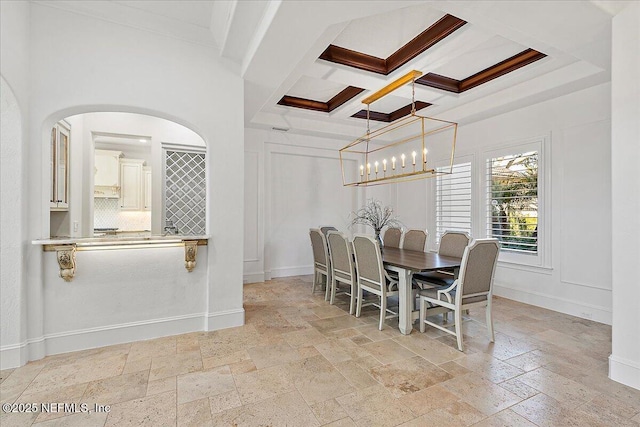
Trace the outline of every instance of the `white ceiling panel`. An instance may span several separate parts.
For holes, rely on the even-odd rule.
[[[399,48],[411,40],[445,15],[441,12],[424,6],[399,9],[390,13],[377,15],[352,21],[347,26],[335,40],[332,44],[382,58],[387,58]]]
[[[133,8],[180,21],[208,29],[211,23],[214,1],[204,0],[147,0],[143,1],[137,0],[112,0],[116,3]]]
[[[287,93],[287,95],[297,97],[314,100],[317,101],[326,102],[336,95],[341,91],[347,87],[347,85],[326,80],[306,76],[302,76]]]
[[[495,36],[477,46],[474,50],[468,52],[463,56],[459,56],[437,68],[432,71],[438,74],[459,80],[461,80],[498,63],[520,52],[524,51],[527,47],[498,36]]]

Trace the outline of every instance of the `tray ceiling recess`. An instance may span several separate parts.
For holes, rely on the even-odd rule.
[[[336,64],[378,74],[387,75],[408,63],[464,26],[467,22],[447,13],[432,25],[402,46],[385,59],[331,44],[319,57],[319,59]],[[547,56],[533,49],[526,49],[461,80],[434,73],[426,73],[414,83],[458,94],[479,86],[541,59]],[[283,96],[278,103],[279,105],[328,113],[352,99],[366,89],[355,86],[348,86],[327,101],[322,101],[287,95]],[[390,112],[370,111],[370,119],[383,122],[391,122],[411,114],[411,104]],[[416,100],[416,110],[423,109],[433,104]],[[361,110],[350,117],[367,119],[366,110]]]

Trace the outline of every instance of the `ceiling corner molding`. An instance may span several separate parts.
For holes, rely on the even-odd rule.
[[[435,23],[401,47],[387,58],[385,59],[380,58],[360,52],[333,45],[329,45],[325,51],[320,55],[319,59],[355,68],[380,74],[387,75],[399,68],[454,32],[461,27],[467,22],[454,16],[447,14]]]
[[[334,110],[350,100],[365,90],[365,89],[352,86],[348,86],[333,97],[329,101],[325,102],[291,96],[286,95],[282,97],[278,103],[280,105],[311,110],[324,112],[328,113]]]
[[[455,93],[461,93],[509,73],[534,62],[546,57],[547,55],[533,49],[527,49],[519,53],[462,80],[458,80],[433,73],[429,73],[416,80],[416,83],[435,88]]]
[[[386,113],[374,111],[369,111],[369,119],[371,120],[384,122],[389,123],[411,114],[412,104],[409,104],[390,113]],[[433,104],[425,102],[419,101],[415,101],[415,107],[416,111],[420,110],[429,106]],[[364,108],[351,116],[351,117],[363,119],[367,119],[367,112]]]

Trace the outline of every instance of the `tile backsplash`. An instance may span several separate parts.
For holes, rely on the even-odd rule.
[[[122,231],[128,231],[151,230],[151,211],[120,211],[118,204],[118,199],[104,198],[94,198],[94,228],[117,228]]]

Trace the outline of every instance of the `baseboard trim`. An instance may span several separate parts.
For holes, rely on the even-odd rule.
[[[500,283],[494,283],[494,295],[559,312],[609,325],[612,323],[612,315],[611,308],[580,303],[575,301],[532,291],[526,291],[515,289]]]
[[[273,268],[270,272],[270,278],[285,277],[295,276],[302,275],[309,275],[313,274],[313,265],[307,266],[295,266],[289,267]]]
[[[24,365],[28,360],[37,360],[46,356],[131,342],[204,330],[205,313],[193,314],[112,325],[45,335],[19,344],[7,346],[0,348],[1,362],[2,369],[13,368]]]
[[[614,381],[618,382],[633,388],[640,390],[640,365],[632,361],[611,355],[609,357],[609,378]]]
[[[245,312],[244,307],[240,309],[230,310],[207,314],[207,331],[211,331],[241,326],[244,325],[245,319]]]
[[[10,345],[0,347],[0,370],[10,369],[18,367],[23,365],[27,363],[28,359],[27,343],[26,341],[21,343]]]
[[[261,273],[248,273],[243,275],[243,284],[264,282],[265,280],[265,276],[264,272],[259,272]]]

